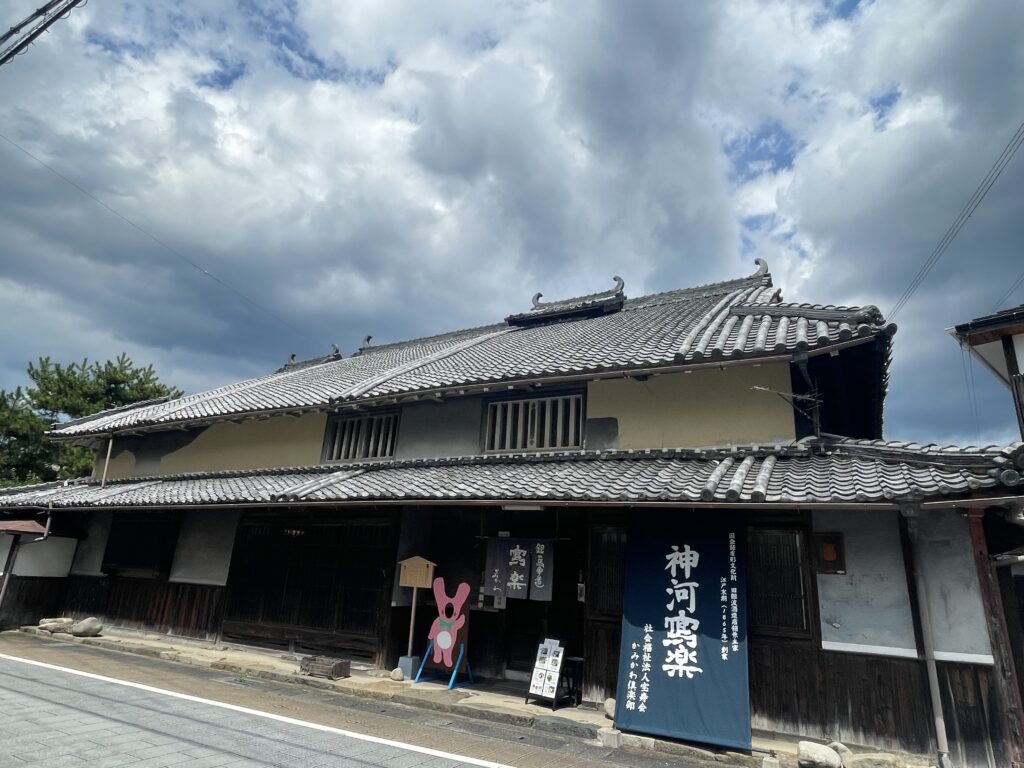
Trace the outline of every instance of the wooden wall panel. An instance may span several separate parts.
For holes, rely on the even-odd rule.
[[[757,730],[791,736],[835,739],[849,744],[929,755],[934,754],[933,724],[924,663],[918,660],[821,651],[807,643],[753,638],[750,645],[752,727]],[[939,673],[949,742],[954,764],[963,768],[1000,768],[1010,764],[991,678],[990,666],[939,663]]]
[[[0,614],[0,630],[12,629],[21,626],[37,624],[41,618],[58,616],[64,603],[66,580],[62,578],[24,577],[12,575]]]
[[[106,624],[128,628],[180,635],[203,639],[215,639],[219,631],[223,608],[224,588],[220,587],[167,582],[160,580],[114,577],[90,577],[74,576],[68,578],[67,598],[64,613],[75,617],[96,616]]]

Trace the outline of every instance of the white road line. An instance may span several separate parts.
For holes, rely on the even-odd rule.
[[[508,765],[474,758],[364,734],[244,707],[105,676],[74,669],[0,653],[1,659],[39,667],[109,683],[167,696],[174,698],[229,710],[254,716],[365,741],[481,767],[482,768],[513,768]]]

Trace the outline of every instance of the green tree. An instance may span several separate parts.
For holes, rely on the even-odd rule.
[[[85,361],[65,365],[52,362],[49,357],[41,357],[36,364],[29,363],[27,373],[34,385],[23,390],[19,387],[11,392],[0,390],[0,487],[84,476],[91,471],[94,455],[89,449],[65,443],[51,443],[44,434],[53,424],[90,415],[96,412],[162,397],[179,397],[182,391],[160,382],[152,366],[137,368],[127,355],[122,354],[115,360],[102,363]]]

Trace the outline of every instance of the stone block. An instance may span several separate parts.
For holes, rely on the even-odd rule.
[[[799,741],[798,746],[798,767],[803,768],[843,768],[842,761],[838,753],[825,745],[807,741]]]
[[[843,763],[844,768],[901,768],[902,764],[895,755],[880,753],[863,753],[854,755]]]
[[[389,676],[392,681],[400,682],[405,679],[405,675],[403,669],[400,667],[395,667],[391,672]]]
[[[833,741],[828,746],[840,756],[843,766],[849,766],[849,761],[854,755],[853,751],[840,742]]]
[[[95,617],[88,617],[74,624],[70,630],[71,634],[77,637],[94,637],[100,635],[104,625]]]
[[[421,664],[421,658],[418,656],[401,656],[398,661],[398,667],[403,673],[404,679],[413,680]]]
[[[609,727],[603,727],[598,729],[597,736],[598,740],[603,747],[617,749],[622,747],[622,732],[616,729]]]
[[[614,721],[616,708],[616,700],[613,698],[606,698],[603,705],[605,717]]]

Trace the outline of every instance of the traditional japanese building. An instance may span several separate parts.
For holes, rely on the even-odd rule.
[[[1021,759],[1020,691],[989,550],[992,541],[1020,523],[1024,445],[957,448],[884,441],[881,422],[894,332],[877,308],[785,303],[761,261],[750,277],[629,299],[621,279],[603,293],[533,305],[497,324],[288,364],[272,374],[180,399],[147,403],[57,425],[50,436],[96,450],[93,478],[3,491],[0,506],[10,517],[52,520],[49,539],[22,546],[0,615],[4,627],[34,621],[44,614],[97,615],[109,624],[194,637],[363,656],[390,667],[405,650],[410,595],[395,582],[395,562],[416,554],[434,562],[438,576],[470,584],[469,655],[476,675],[526,680],[541,640],[556,637],[570,656],[583,658],[583,699],[595,703],[617,694],[624,726],[643,713],[623,631],[637,627],[629,597],[643,568],[626,566],[642,542],[658,549],[649,592],[673,608],[720,597],[717,583],[667,580],[665,553],[688,550],[690,533],[729,528],[721,591],[721,658],[742,659],[745,725],[756,732],[820,738],[924,754],[948,751],[957,766],[1004,766]],[[697,633],[717,645],[718,619]],[[417,636],[426,638],[430,610],[423,610]]]

